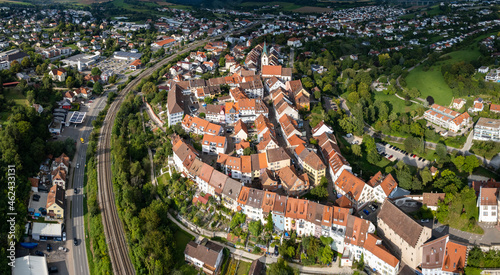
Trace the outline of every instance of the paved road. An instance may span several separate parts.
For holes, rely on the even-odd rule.
[[[68,258],[68,266],[74,266],[67,269],[75,271],[71,274],[89,274],[89,270],[85,240],[86,239],[84,227],[83,204],[84,197],[83,192],[86,153],[88,144],[88,139],[93,127],[91,123],[100,111],[105,107],[106,103],[107,97],[99,97],[92,103],[90,111],[88,112],[84,124],[76,127],[80,127],[79,134],[77,138],[77,149],[71,165],[72,172],[66,193],[67,201],[66,215],[67,241],[66,245],[72,252],[72,259]],[[78,240],[78,245],[74,246],[73,239],[75,236]],[[74,194],[74,188],[78,188],[78,194]],[[80,143],[80,138],[84,139],[85,143]],[[75,167],[79,164],[79,168]]]

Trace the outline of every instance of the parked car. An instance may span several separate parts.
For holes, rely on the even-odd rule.
[[[36,250],[35,253],[35,255],[40,256],[44,256],[45,254],[43,252]]]
[[[65,241],[66,241],[66,232],[63,232],[62,235],[62,240]]]
[[[333,258],[333,262],[336,262],[337,260],[337,254],[338,256],[337,252],[334,252]]]
[[[58,273],[58,268],[56,266],[53,266],[49,267],[49,273]]]
[[[367,216],[368,215],[371,213],[369,211],[365,209],[364,211],[363,209],[363,214],[364,212]]]
[[[421,219],[421,222],[424,223],[428,223],[429,221],[429,219]]]
[[[50,244],[48,242],[47,247],[47,251],[50,251],[48,252],[52,251],[52,248]]]
[[[373,205],[370,205],[369,208],[373,211],[375,211],[376,210]]]
[[[279,246],[275,245],[275,249],[274,252],[275,256],[278,256],[279,254],[278,247]]]

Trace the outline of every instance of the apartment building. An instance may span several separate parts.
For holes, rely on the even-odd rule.
[[[277,171],[277,174],[281,182],[281,186],[285,191],[287,195],[295,196],[303,193],[310,189],[310,183],[308,177],[306,173],[299,175],[297,173],[293,167],[286,166]]]
[[[203,119],[198,117],[194,117],[190,115],[186,114],[182,122],[182,127],[186,132],[191,133],[191,132],[198,135],[213,135],[217,136],[223,134],[223,128],[219,125],[215,124]]]
[[[267,150],[267,168],[272,171],[280,170],[281,169],[285,167],[289,167],[291,163],[291,159],[290,157],[283,148],[279,147],[278,148]]]
[[[454,241],[450,240],[449,235],[444,236],[439,238],[425,243],[422,249],[422,263],[421,267],[423,275],[447,275],[464,274],[467,257],[467,246]]]
[[[431,229],[421,225],[407,215],[391,202],[389,200],[385,200],[381,207],[377,216],[377,231],[379,236],[386,240],[388,245],[392,247],[392,250],[396,252],[396,256],[406,263],[411,268],[416,269],[422,262],[422,245],[431,238]]]
[[[477,140],[486,141],[491,141],[500,142],[500,119],[494,119],[481,117],[474,126],[473,139]]]
[[[467,112],[461,114],[448,108],[435,104],[433,104],[429,110],[424,113],[424,118],[429,121],[439,126],[452,131],[457,132],[463,129],[471,122],[471,118]]]
[[[311,184],[315,186],[319,185],[321,178],[325,176],[326,172],[326,166],[318,155],[313,151],[307,148],[301,143],[294,151],[297,156],[298,164],[307,174]]]
[[[167,111],[168,125],[169,127],[177,124],[181,122],[183,118],[184,112],[183,108],[184,104],[182,100],[182,89],[177,85],[173,85],[169,91],[168,93],[167,104]]]
[[[217,155],[218,154],[223,154],[226,152],[227,148],[227,138],[224,136],[217,136],[206,134],[203,136],[202,145],[202,152],[204,153]]]
[[[382,239],[371,233],[367,235],[364,247],[364,261],[366,265],[368,265],[371,270],[380,274],[391,275],[395,275],[399,274],[399,270],[400,264],[399,260],[395,257],[384,247],[382,243]]]
[[[499,215],[498,211],[500,206],[499,195],[499,188],[489,188],[481,186],[479,192],[477,203],[477,207],[479,208],[479,215],[478,222],[486,222],[497,223],[499,219],[498,217]]]

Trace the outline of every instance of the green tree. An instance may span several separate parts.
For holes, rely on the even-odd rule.
[[[219,67],[225,67],[225,63],[226,63],[225,57],[221,57],[219,60]]]
[[[33,104],[34,103],[35,95],[36,97],[35,91],[31,90],[30,89],[27,93],[27,99],[30,104]]]
[[[465,157],[463,168],[464,171],[469,173],[471,175],[474,170],[474,169],[480,166],[481,164],[480,160],[474,155],[467,155],[469,156]]]
[[[68,89],[72,89],[74,87],[75,83],[75,81],[73,77],[72,76],[68,76],[66,79],[66,86]]]
[[[460,190],[461,190],[464,185],[462,181],[458,178],[454,172],[447,169],[443,171],[442,171],[439,178],[435,180],[433,184],[434,188],[436,188],[442,190],[446,193],[454,194]]]
[[[321,92],[318,90],[314,92],[314,96],[316,100],[319,100],[321,97]]]
[[[266,221],[265,230],[269,232],[273,232],[274,226],[272,215],[271,211],[267,214]]]
[[[353,144],[351,147],[351,149],[354,155],[358,156],[359,157],[363,156],[362,155],[362,151],[361,146],[357,144]]]
[[[288,265],[288,264],[284,259],[280,258],[279,258],[276,263],[272,263],[267,270],[267,274],[270,275],[297,275],[301,273],[296,269],[295,269]]]
[[[334,253],[331,248],[330,246],[325,246],[323,249],[321,257],[321,261],[323,264],[327,264],[331,262],[333,257]]]
[[[452,161],[455,165],[457,169],[461,172],[463,168],[465,161],[465,157],[463,156],[456,156],[456,157],[452,159]]]
[[[372,164],[377,164],[381,159],[381,158],[376,149],[373,149],[369,151],[367,155],[367,161]]]
[[[430,168],[426,167],[420,172],[420,175],[422,180],[422,184],[425,186],[426,186],[426,184],[432,181],[432,174],[429,169]]]
[[[12,60],[10,67],[11,65],[11,72],[16,73],[20,72],[21,70],[21,66],[18,61],[14,60],[13,62]]]
[[[363,135],[363,145],[365,146],[365,150],[367,153],[375,149],[376,151],[376,144],[375,139],[371,136],[367,134]]]
[[[96,81],[93,86],[93,92],[97,94],[102,94],[103,92],[103,88],[102,84],[98,81]]]
[[[249,230],[252,235],[257,237],[258,236],[261,234],[262,230],[262,224],[260,220],[256,220],[258,221],[253,221],[249,223]]]
[[[101,71],[98,67],[94,67],[93,69],[92,67],[91,74],[95,76],[97,75],[101,75],[102,72]]]
[[[27,68],[30,67],[31,63],[29,57],[25,56],[27,57],[25,57],[22,59],[21,64],[23,68]]]
[[[248,147],[243,150],[243,155],[248,156],[256,153],[254,149],[252,147]]]
[[[449,161],[449,157],[447,151],[446,145],[439,143],[438,143],[436,147],[436,153],[439,159],[440,164],[441,163],[444,163]]]
[[[156,93],[158,90],[157,86],[152,82],[148,81],[142,87],[141,92],[146,95],[153,94],[151,93]]]

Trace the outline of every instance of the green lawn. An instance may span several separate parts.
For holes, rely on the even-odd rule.
[[[405,101],[400,99],[395,96],[397,95],[387,95],[382,92],[375,92],[374,95],[374,99],[383,101],[388,102],[391,106],[390,105],[391,112],[403,113],[407,113],[418,108],[419,105],[413,103],[412,105],[408,106],[405,105]]]
[[[167,182],[170,178],[170,174],[168,173],[166,173],[162,175],[158,177],[157,176],[157,180],[159,184],[167,184]]]
[[[185,263],[184,262],[184,251],[186,247],[187,243],[189,243],[189,241],[193,240],[193,236],[181,229],[176,226],[176,230],[174,234],[175,248],[176,252],[175,253],[175,257],[178,265],[180,266]]]
[[[8,88],[4,90],[4,95],[6,100],[12,100],[14,101],[16,105],[22,105],[27,106],[28,104],[28,102],[25,96],[15,88]]]
[[[245,275],[249,273],[251,265],[251,263],[242,261],[240,261],[238,266],[237,273],[235,274],[240,275]]]
[[[436,103],[440,105],[447,106],[450,104],[453,97],[452,91],[446,83],[441,73],[441,65],[450,64],[463,61],[468,62],[479,58],[481,54],[477,48],[477,43],[473,43],[464,50],[455,51],[446,55],[453,57],[451,59],[439,61],[437,62],[426,72],[422,70],[423,66],[421,65],[412,70],[406,78],[408,88],[417,88],[421,93],[421,98],[425,98],[429,95],[433,97]]]

